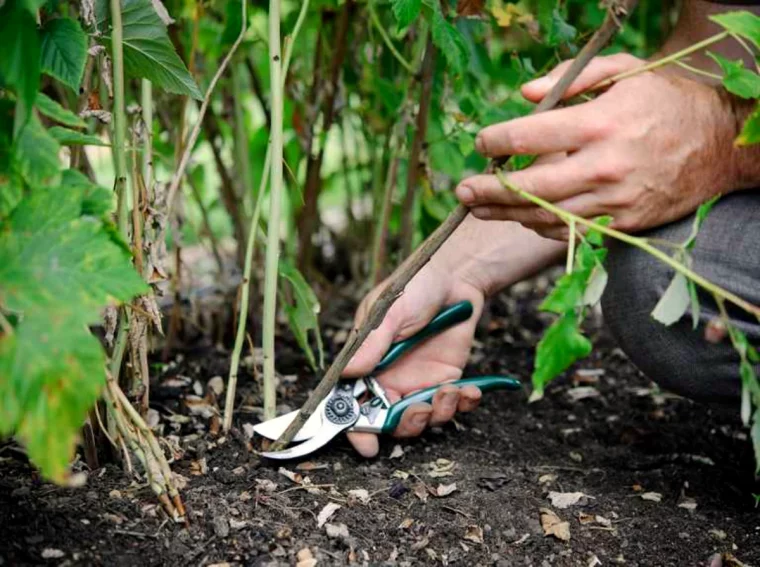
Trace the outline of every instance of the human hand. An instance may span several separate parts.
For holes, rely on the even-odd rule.
[[[531,167],[507,175],[512,184],[585,219],[608,214],[613,217],[613,227],[626,232],[635,232],[672,221],[687,215],[712,196],[740,188],[742,183],[734,167],[733,142],[737,129],[729,100],[714,88],[696,81],[664,73],[645,72],[619,82],[590,102],[520,118],[484,128],[475,142],[479,151],[489,157],[529,154],[541,156]],[[462,181],[456,190],[457,197],[480,220],[515,220],[547,238],[568,239],[568,228],[557,216],[528,202],[504,187],[494,175],[477,175]],[[570,87],[565,97],[573,97],[607,78],[642,65],[642,60],[623,54],[595,58]],[[531,101],[539,102],[569,66],[569,61],[560,65],[547,76],[524,85],[522,94]]]
[[[470,319],[424,342],[376,377],[385,390],[391,404],[417,390],[460,378],[469,354],[476,325],[483,308],[484,294],[475,285],[455,276],[432,261],[423,268],[408,285],[404,293],[393,305],[380,325],[372,332],[346,368],[344,375],[348,377],[369,375],[392,343],[410,337],[425,326],[443,307],[464,300],[469,300],[473,305],[474,312]],[[418,436],[427,426],[441,425],[451,420],[457,411],[470,411],[476,408],[481,398],[481,391],[475,386],[451,386],[442,386],[436,393],[431,404],[419,403],[410,406],[404,413],[394,433],[398,437]],[[377,436],[369,433],[349,433],[348,438],[359,453],[366,457],[375,456],[379,449]],[[357,326],[364,321],[372,304],[383,289],[382,283],[366,297],[359,306],[355,319]]]

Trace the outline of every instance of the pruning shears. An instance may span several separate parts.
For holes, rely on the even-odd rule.
[[[473,385],[485,392],[496,390],[518,390],[522,387],[518,379],[507,376],[482,376],[467,378],[434,386],[417,391],[391,405],[383,388],[373,376],[369,375],[355,380],[341,380],[320,404],[292,441],[300,443],[281,451],[261,453],[266,457],[274,459],[291,459],[305,456],[321,448],[342,432],[392,433],[398,425],[404,411],[413,404],[421,402],[430,402],[438,389],[447,384],[458,386]],[[372,375],[383,371],[416,346],[427,339],[438,334],[455,325],[466,321],[472,316],[473,308],[469,301],[463,301],[444,308],[421,330],[411,337],[393,344],[373,370]],[[273,419],[255,425],[253,429],[258,434],[272,440],[277,439],[297,415],[298,409]]]

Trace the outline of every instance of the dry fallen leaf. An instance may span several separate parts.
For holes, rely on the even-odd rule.
[[[278,487],[276,483],[268,479],[255,479],[255,481],[257,488],[266,493],[272,493],[276,491]]]
[[[433,462],[427,464],[424,466],[428,469],[428,476],[435,478],[450,476],[453,474],[452,472],[456,464],[455,462],[447,459],[440,458]]]
[[[337,539],[347,541],[350,537],[348,529],[346,524],[332,524],[328,523],[325,526],[327,536],[332,539]]]
[[[581,400],[600,396],[600,392],[595,388],[591,386],[579,386],[570,389],[567,393],[568,397],[570,398],[571,402],[577,402]]]
[[[478,16],[482,14],[484,10],[485,0],[458,0],[457,2],[456,11],[457,15],[465,17],[472,16]]]
[[[332,516],[341,506],[333,502],[329,502],[329,503],[325,505],[318,515],[317,522],[318,520],[318,527],[321,528]]]
[[[465,540],[480,544],[484,543],[483,542],[483,529],[476,525],[469,525],[466,530],[464,537]]]
[[[404,451],[401,445],[397,444],[396,444],[393,449],[389,457],[391,459],[396,459],[400,458],[404,455]]]
[[[682,500],[677,506],[686,510],[691,511],[695,510],[697,507],[697,503],[695,499],[686,497]]]
[[[414,524],[414,520],[411,518],[405,518],[398,527],[401,529],[405,530],[410,528]]]
[[[363,504],[368,504],[370,500],[370,496],[369,492],[365,489],[353,489],[348,491],[349,499],[349,504],[351,504],[353,499],[354,502],[359,502]]]
[[[406,480],[410,475],[408,472],[400,470],[395,470],[393,474],[391,476],[394,478],[398,478],[402,480]]]
[[[566,542],[570,540],[570,529],[569,522],[561,520],[558,515],[551,510],[543,507],[540,511],[540,522],[545,536],[552,536],[562,541]]]
[[[644,500],[656,502],[661,502],[663,497],[662,494],[655,492],[645,492],[640,495],[640,497]]]
[[[329,465],[325,463],[316,463],[309,461],[299,463],[296,467],[297,470],[302,471],[307,471],[305,472],[324,469],[329,468]]]
[[[428,489],[426,485],[421,482],[417,482],[414,486],[413,491],[416,497],[423,502],[426,502],[428,497]]]
[[[278,471],[280,475],[284,476],[293,482],[297,484],[302,484],[303,478],[301,474],[290,471],[284,468],[285,467],[280,467]]]
[[[578,505],[583,505],[587,502],[585,500],[593,497],[581,492],[569,492],[565,493],[550,491],[547,498],[550,500],[553,507],[560,509],[565,509],[571,506]]]
[[[456,482],[451,484],[447,485],[440,484],[436,489],[436,496],[440,497],[444,497],[449,495],[456,491],[457,487]]]
[[[313,567],[317,565],[317,561],[309,548],[303,548],[297,553],[296,558],[297,562],[295,567]]]
[[[553,482],[558,478],[556,474],[544,474],[539,477],[538,482],[540,484],[549,484]]]

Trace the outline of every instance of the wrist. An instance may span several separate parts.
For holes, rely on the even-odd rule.
[[[452,236],[431,260],[434,269],[446,277],[462,281],[472,286],[487,296],[530,276],[560,260],[567,249],[567,243],[546,239],[516,223],[503,221],[481,221],[469,214]]]
[[[730,169],[731,191],[760,187],[760,145],[738,146],[734,142],[742,131],[745,122],[760,103],[754,99],[743,99],[727,92],[721,88],[721,96],[724,100],[729,112],[728,133],[730,137],[729,147],[730,151],[728,162]]]

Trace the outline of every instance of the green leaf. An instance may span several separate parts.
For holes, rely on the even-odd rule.
[[[324,366],[324,356],[318,318],[320,307],[317,297],[302,275],[293,264],[287,261],[281,261],[279,268],[280,277],[289,282],[294,293],[294,304],[284,303],[284,309],[288,318],[289,325],[297,341],[307,358],[312,369],[316,372]],[[315,335],[319,359],[318,365],[309,341],[309,330]]]
[[[11,89],[17,94],[17,101],[14,131],[17,135],[29,119],[39,86],[40,74],[40,41],[34,16],[22,6],[20,1],[8,1],[0,9],[0,58],[0,85]]]
[[[752,424],[750,433],[753,445],[756,466],[755,470],[756,474],[760,473],[760,409],[756,408],[752,418]]]
[[[718,63],[724,74],[722,83],[728,91],[742,98],[751,99],[760,97],[760,75],[745,68],[744,64],[742,60],[731,61],[715,53],[708,53],[708,55]]]
[[[545,31],[545,40],[547,45],[551,47],[557,46],[561,44],[568,43],[574,40],[577,34],[577,30],[565,20],[559,10],[555,8],[552,12],[549,26]]]
[[[132,77],[148,79],[157,87],[169,92],[182,95],[187,95],[199,100],[203,97],[196,83],[175,51],[166,31],[166,27],[157,14],[150,0],[123,0],[122,7],[124,64],[126,74]],[[106,3],[101,1],[98,5],[98,26],[100,30],[106,30],[98,40],[110,49],[111,38],[108,17],[108,9]]]
[[[408,27],[419,15],[421,10],[422,2],[421,0],[392,0],[392,10],[397,21],[399,29]]]
[[[539,309],[543,311],[552,312],[561,315],[567,312],[572,311],[581,304],[586,290],[586,284],[591,273],[590,269],[588,270],[573,270],[572,272],[564,274],[557,282],[551,292],[540,305]]]
[[[583,335],[579,329],[580,322],[579,317],[575,312],[568,312],[555,321],[544,334],[537,348],[535,366],[532,378],[534,392],[531,399],[541,398],[546,384],[563,372],[579,359],[587,357],[591,353],[592,347],[591,342]]]
[[[599,231],[595,229],[590,229],[585,236],[587,242],[595,246],[603,246],[605,236]],[[610,215],[604,215],[606,216],[601,216],[594,219],[594,223],[601,226],[608,227],[611,223],[613,219]]]
[[[83,75],[87,54],[87,37],[78,22],[69,18],[57,18],[47,22],[42,31],[41,66],[43,72],[54,77],[78,93]]]
[[[756,47],[760,48],[760,17],[748,11],[734,11],[710,16],[710,19],[718,24],[731,33],[737,35],[754,43]]]
[[[103,218],[114,210],[114,192],[104,187],[98,185],[89,180],[86,176],[77,170],[67,169],[62,172],[61,181],[61,190],[67,192],[75,192],[81,195],[81,215],[86,216],[91,216]]]
[[[661,297],[651,314],[653,318],[667,326],[669,326],[681,319],[689,307],[691,300],[686,277],[678,271],[674,276],[669,285]]]
[[[25,446],[31,460],[42,472],[45,477],[57,482],[63,482],[67,475],[67,467],[73,456],[80,430],[88,411],[97,400],[105,378],[105,355],[97,339],[91,335],[83,325],[73,324],[67,317],[59,317],[60,312],[43,313],[38,311],[27,315],[12,335],[0,341],[0,436],[14,433]]]
[[[12,152],[20,174],[26,183],[33,187],[52,184],[57,182],[61,166],[58,154],[60,147],[58,143],[42,126],[36,117],[33,117],[23,129],[15,141]]]
[[[695,246],[698,233],[704,221],[713,207],[720,198],[719,194],[699,206],[695,214],[694,220],[692,224],[692,228],[688,237],[682,245],[687,250],[691,250]]]
[[[3,236],[0,240],[0,305],[19,315],[14,330],[0,338],[0,436],[14,433],[26,445],[29,456],[48,478],[61,483],[65,478],[68,463],[72,456],[79,430],[88,410],[96,400],[104,381],[104,353],[98,341],[89,332],[86,326],[99,321],[102,308],[112,300],[124,301],[148,289],[132,265],[129,253],[104,222],[82,214],[93,200],[92,185],[78,173],[65,173],[62,177],[67,183],[60,187],[34,189],[22,200],[2,226]]]
[[[600,264],[593,268],[592,273],[586,285],[586,288],[583,297],[583,305],[590,306],[596,305],[601,300],[609,278],[607,270]]]
[[[58,126],[54,126],[48,130],[49,134],[62,145],[83,145],[106,146],[110,145],[106,143],[98,136],[86,134],[81,132]]]
[[[79,128],[86,128],[86,122],[74,113],[60,105],[58,102],[52,99],[40,91],[37,95],[35,103],[37,110],[42,114],[50,119],[70,127]]]
[[[21,178],[14,172],[8,172],[4,174],[0,174],[0,225],[5,217],[9,215],[14,209],[20,200],[23,194],[23,187]]]
[[[435,45],[446,58],[447,62],[455,73],[460,74],[466,69],[468,61],[468,54],[464,38],[457,28],[447,21],[437,4],[433,12],[431,30],[432,28],[432,38]]]
[[[740,134],[735,141],[735,144],[739,146],[746,146],[760,143],[760,101],[751,114],[744,123],[742,130]]]

